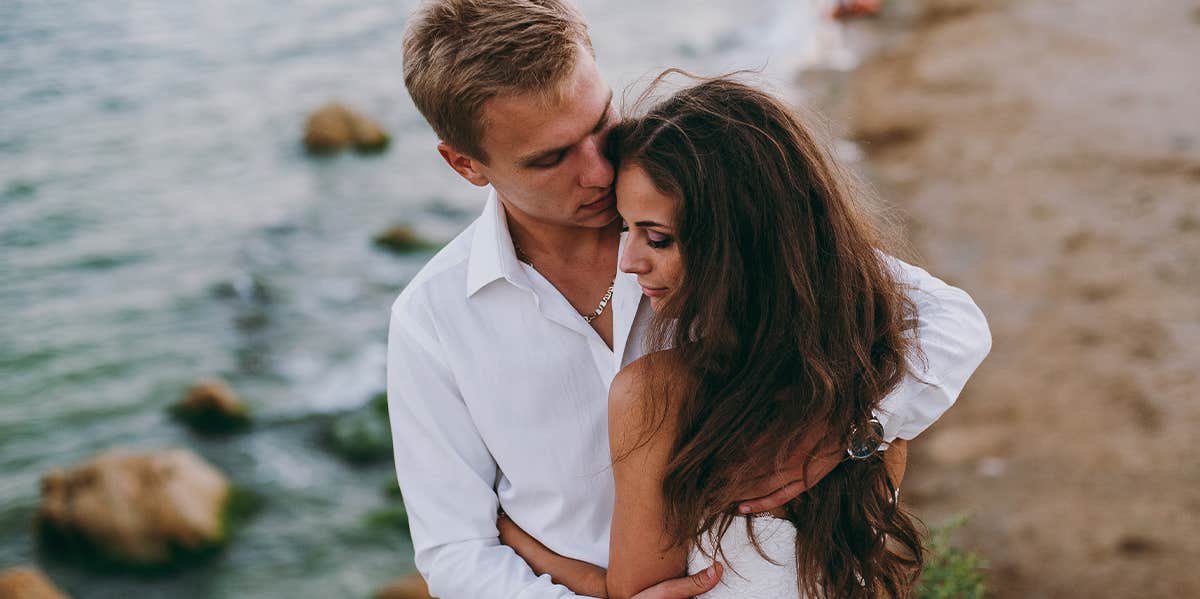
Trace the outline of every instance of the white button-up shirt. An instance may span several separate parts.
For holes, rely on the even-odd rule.
[[[502,206],[492,191],[481,217],[431,259],[399,296],[392,308],[388,343],[387,388],[397,474],[408,514],[418,569],[428,582],[432,594],[443,599],[557,599],[577,596],[545,575],[539,577],[509,548],[499,544],[496,520],[500,505],[522,528],[558,554],[606,566],[614,495],[607,430],[607,391],[619,368],[643,355],[643,335],[652,312],[633,275],[618,274],[612,301],[614,325],[612,350],[545,277],[516,259]],[[896,260],[899,275],[909,286],[919,312],[918,333],[926,361],[912,364],[920,380],[910,375],[882,404],[879,416],[888,439],[915,437],[947,410],[991,346],[985,318],[967,295],[917,268]]]

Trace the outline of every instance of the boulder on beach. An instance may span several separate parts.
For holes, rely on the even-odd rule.
[[[377,393],[365,406],[338,416],[331,421],[327,433],[328,441],[333,451],[339,455],[354,463],[365,463],[389,459],[393,456],[386,393]]]
[[[411,226],[403,224],[399,224],[388,228],[375,236],[374,243],[381,247],[397,253],[410,253],[430,249],[434,245],[419,235]]]
[[[183,399],[171,408],[171,413],[195,431],[206,433],[226,433],[245,428],[250,424],[251,418],[248,408],[227,383],[219,379],[208,379],[200,382],[191,387]]]
[[[0,572],[0,599],[68,599],[67,595],[52,584],[46,576],[36,569],[25,567],[16,567]]]
[[[373,599],[433,599],[423,578],[418,574],[414,573],[396,580],[374,594]]]
[[[228,538],[228,512],[232,491],[230,483],[222,473],[188,450],[175,449],[151,452],[112,450],[99,455],[89,462],[66,470],[54,470],[43,476],[41,484],[42,500],[36,518],[36,528],[43,543],[51,550],[90,560],[147,569],[170,568],[187,558],[208,554],[222,546]]]
[[[310,153],[321,154],[336,152],[346,147],[351,147],[361,152],[377,152],[385,150],[390,142],[390,137],[379,125],[367,118],[340,104],[331,103],[314,112],[308,120],[303,141]]]

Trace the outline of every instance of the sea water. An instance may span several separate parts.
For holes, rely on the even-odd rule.
[[[401,68],[401,33],[415,0],[283,0],[128,1],[6,0],[0,3],[0,568],[35,562],[75,598],[174,597],[362,597],[413,567],[411,545],[403,530],[369,525],[370,514],[393,502],[381,490],[392,479],[390,463],[353,467],[320,447],[323,415],[360,405],[384,386],[385,339],[390,303],[430,254],[392,255],[372,247],[371,236],[395,222],[409,223],[428,238],[446,242],[475,217],[486,194],[458,179],[433,151],[437,140],[405,94]],[[113,448],[190,447],[264,502],[219,558],[180,573],[151,579],[92,571],[39,551],[30,530],[43,474]],[[824,55],[814,4],[801,0],[581,0],[602,70],[621,98],[649,76],[672,65],[708,75],[742,68],[759,69],[763,80],[784,88],[799,66]],[[307,114],[335,98],[370,115],[390,131],[394,143],[384,155],[310,158],[299,143]],[[251,403],[258,424],[247,434],[214,439],[193,436],[164,412],[197,379],[214,375],[226,378]]]

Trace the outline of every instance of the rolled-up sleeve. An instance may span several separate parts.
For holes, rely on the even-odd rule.
[[[431,594],[442,599],[476,599],[484,597],[523,599],[561,599],[578,597],[565,587],[552,583],[548,575],[537,576],[513,550],[499,543],[496,522],[498,499],[494,489],[499,470],[475,425],[450,368],[430,310],[402,295],[392,307],[388,341],[387,372],[388,405],[397,475],[409,517],[417,567],[429,585]]]
[[[885,441],[890,442],[896,438],[911,439],[923,432],[953,405],[968,380],[991,349],[991,335],[985,316],[967,293],[946,283],[920,268],[891,257],[884,258],[900,283],[905,286],[917,310],[917,325],[914,329],[921,355],[914,354],[909,361],[909,372],[902,381],[880,404],[875,416],[883,423]]]

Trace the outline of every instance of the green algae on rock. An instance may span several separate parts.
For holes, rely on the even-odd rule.
[[[208,379],[200,382],[191,387],[183,399],[171,407],[171,414],[194,431],[209,434],[217,434],[230,433],[248,428],[251,423],[251,415],[246,405],[225,381],[218,379]]]
[[[399,224],[388,228],[374,237],[374,243],[378,246],[396,253],[409,253],[430,250],[436,248],[435,244],[423,238],[411,227],[405,224]]]
[[[390,426],[388,419],[386,392],[377,394],[364,406],[336,417],[329,423],[326,433],[326,438],[331,450],[349,461],[360,464],[381,461],[393,457]]]
[[[14,567],[0,573],[0,599],[68,599],[68,596],[55,586],[42,572],[30,567]]]

